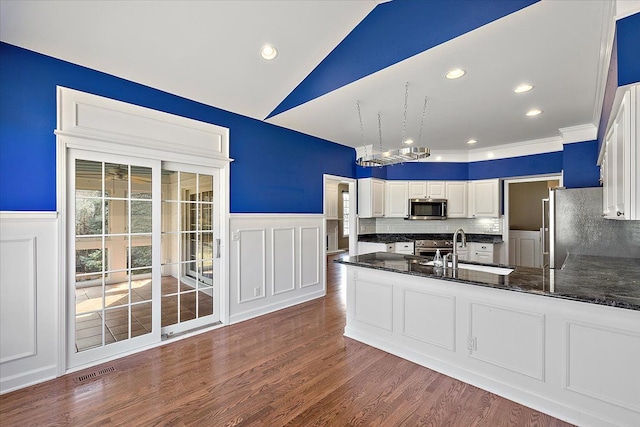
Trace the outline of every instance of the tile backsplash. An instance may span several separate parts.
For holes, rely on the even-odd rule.
[[[465,232],[479,234],[489,234],[502,235],[502,218],[490,218],[468,219],[464,218],[456,219],[448,219],[443,221],[435,220],[406,220],[402,218],[363,218],[359,220],[359,234],[403,233],[417,234],[428,233],[452,233],[458,228],[463,228]]]

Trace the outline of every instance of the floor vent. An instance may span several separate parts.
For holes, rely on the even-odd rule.
[[[99,377],[108,373],[113,372],[115,371],[115,367],[111,366],[111,367],[104,368],[97,371],[86,374],[83,375],[76,378],[76,382],[82,382]]]

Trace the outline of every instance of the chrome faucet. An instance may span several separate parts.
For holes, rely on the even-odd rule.
[[[454,233],[453,238],[453,246],[451,256],[451,268],[455,270],[458,269],[458,263],[457,244],[458,236],[460,232],[462,236],[462,247],[467,247],[466,239],[466,235],[462,228],[458,228]]]

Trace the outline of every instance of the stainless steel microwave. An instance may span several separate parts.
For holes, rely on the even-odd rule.
[[[408,215],[407,219],[412,220],[445,220],[447,217],[447,199],[409,199],[408,204]]]

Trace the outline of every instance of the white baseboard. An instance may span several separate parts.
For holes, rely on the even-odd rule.
[[[263,315],[284,309],[295,305],[310,301],[319,298],[323,297],[327,294],[324,289],[319,291],[313,292],[283,301],[254,309],[241,312],[235,314],[230,317],[230,324],[234,324],[254,318]]]

